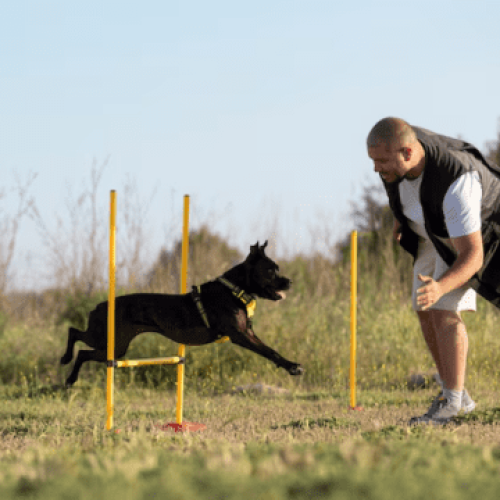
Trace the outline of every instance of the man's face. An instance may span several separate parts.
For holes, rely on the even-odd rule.
[[[387,147],[384,143],[375,147],[368,148],[368,154],[374,163],[374,171],[380,174],[384,181],[388,183],[396,182],[404,178],[409,169],[404,157],[404,148]]]

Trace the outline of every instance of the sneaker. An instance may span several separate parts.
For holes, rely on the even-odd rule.
[[[475,409],[476,405],[475,403],[470,396],[466,389],[462,392],[462,401],[461,408],[464,412],[466,414],[471,412]]]
[[[439,407],[439,402],[442,397],[443,399],[443,391],[441,390],[437,396],[433,400],[429,408],[425,414],[417,417],[412,417],[409,422],[409,425],[414,425],[422,423],[428,423],[432,417]]]
[[[444,425],[448,423],[455,417],[459,414],[461,407],[462,406],[458,404],[456,405],[449,403],[447,399],[444,396],[439,399],[438,403],[438,407],[428,422],[437,425]]]
[[[462,395],[462,404],[461,408],[464,412],[466,414],[471,412],[475,409],[476,405],[465,388],[464,389]],[[441,393],[438,397],[442,396],[442,391],[444,387],[444,384],[438,373],[434,373],[434,378],[436,382],[441,388]]]

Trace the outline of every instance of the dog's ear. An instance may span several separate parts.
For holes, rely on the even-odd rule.
[[[266,240],[264,244],[261,246],[259,246],[259,242],[258,242],[254,245],[250,247],[250,253],[248,257],[251,258],[255,257],[259,255],[261,256],[265,256],[265,255],[264,251],[268,244],[268,240]]]
[[[258,255],[259,253],[259,245],[258,241],[255,245],[251,245],[250,248],[250,252],[246,258],[245,261],[249,263],[253,262]],[[247,281],[248,283],[248,278]]]
[[[255,255],[259,250],[259,243],[257,240],[257,243],[255,245],[251,246],[250,247],[250,255]]]

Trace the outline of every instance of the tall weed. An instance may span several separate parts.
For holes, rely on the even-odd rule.
[[[350,248],[348,244],[340,248],[341,259],[336,261],[323,255],[308,257],[298,256],[288,261],[280,261],[280,270],[294,281],[286,300],[275,303],[259,299],[253,326],[259,337],[287,358],[301,363],[306,369],[303,377],[293,377],[255,354],[229,343],[187,348],[186,388],[204,391],[225,391],[237,385],[259,381],[293,388],[314,385],[344,390],[349,384],[350,319]],[[357,381],[359,387],[397,388],[405,384],[409,375],[415,372],[431,373],[433,365],[422,337],[417,319],[410,305],[411,259],[393,244],[390,235],[383,237],[361,233],[359,239],[357,312]],[[19,382],[21,378],[60,381],[68,368],[59,369],[58,360],[65,350],[68,325],[85,328],[88,314],[99,301],[106,300],[105,292],[67,294],[64,306],[55,318],[35,327],[27,322],[8,323],[4,336],[0,338],[0,349],[10,354],[0,361],[3,382]],[[468,370],[468,384],[478,384],[488,380],[500,380],[498,376],[500,338],[496,335],[497,311],[479,298],[478,313],[465,315],[469,331],[470,347]],[[199,232],[191,235],[190,270],[188,285],[215,278],[242,258],[237,251],[204,227]],[[117,384],[175,387],[177,370],[170,366],[151,366],[117,371]],[[179,346],[158,334],[144,334],[133,340],[127,358],[167,356],[176,354]],[[158,261],[144,290],[177,293],[178,282],[169,282],[162,286],[162,270],[178,268],[179,248],[177,243],[173,251]],[[104,377],[104,366],[89,362],[81,371],[81,379],[99,380]],[[138,290],[124,287],[118,293],[130,293]]]

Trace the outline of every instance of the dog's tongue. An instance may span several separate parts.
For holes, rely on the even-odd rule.
[[[281,298],[283,301],[286,297],[286,294],[282,291],[278,291],[277,293]]]

